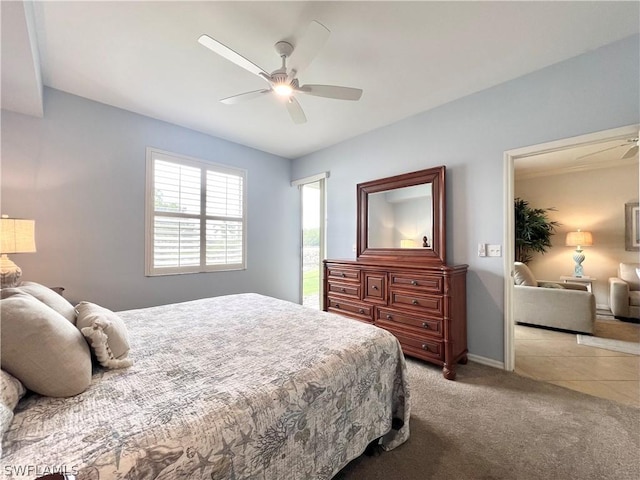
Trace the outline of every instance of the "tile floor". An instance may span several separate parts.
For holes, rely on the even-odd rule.
[[[515,372],[521,375],[544,381],[592,395],[635,406],[640,408],[640,356],[628,354],[577,344],[576,335],[574,334],[516,325],[515,330]]]

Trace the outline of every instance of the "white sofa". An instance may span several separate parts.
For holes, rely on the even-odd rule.
[[[640,268],[640,264],[636,263],[620,263],[618,269],[618,276],[609,278],[609,305],[612,312],[615,317],[623,320],[632,319],[640,319],[640,279],[638,275],[638,268]]]
[[[596,315],[596,304],[594,295],[583,285],[536,280],[530,269],[524,263],[514,262],[514,319],[515,323],[548,327],[575,332],[593,334]]]

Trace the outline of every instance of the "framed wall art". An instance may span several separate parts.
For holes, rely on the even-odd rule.
[[[639,228],[640,220],[640,213],[639,203],[625,203],[625,251],[640,251],[640,232]]]

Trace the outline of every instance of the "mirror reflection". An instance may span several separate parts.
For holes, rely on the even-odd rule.
[[[432,207],[432,185],[428,183],[368,194],[368,248],[401,248],[432,249],[432,220],[433,216]]]

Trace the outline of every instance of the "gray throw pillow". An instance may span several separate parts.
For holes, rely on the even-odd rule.
[[[18,293],[0,301],[1,319],[1,367],[22,382],[26,388],[42,395],[56,397],[74,396],[82,392],[90,385],[92,372],[91,357],[89,348],[81,333],[64,317],[44,303],[25,293]]]
[[[86,338],[93,350],[99,363],[106,368],[125,368],[131,366],[133,362],[127,357],[130,348],[128,334],[126,326],[121,318],[110,310],[93,303],[83,301],[76,306],[77,316],[76,326]]]
[[[22,291],[31,295],[47,305],[60,314],[73,324],[75,324],[76,316],[74,307],[71,303],[59,294],[47,287],[36,282],[24,281],[17,288]]]

